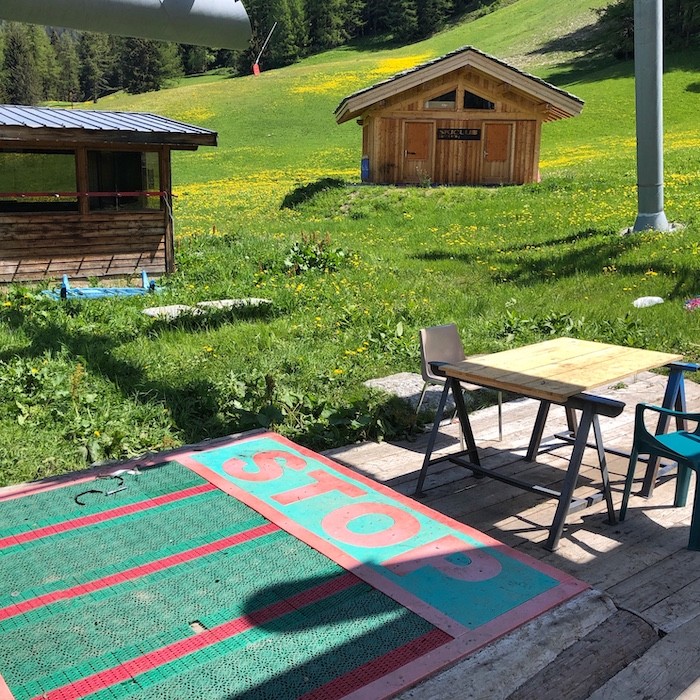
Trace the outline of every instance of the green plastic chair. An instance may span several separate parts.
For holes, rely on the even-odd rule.
[[[675,490],[674,507],[683,507],[686,503],[692,469],[696,474],[696,490],[691,521],[688,549],[700,551],[700,413],[689,413],[664,408],[648,404],[641,403],[636,406],[633,445],[623,495],[619,520],[624,521],[626,513],[637,461],[640,454],[646,454],[672,460],[678,463],[678,470]],[[693,431],[683,429],[668,433],[657,435],[650,433],[644,424],[644,414],[648,409],[681,422],[682,426],[687,421],[697,424]]]

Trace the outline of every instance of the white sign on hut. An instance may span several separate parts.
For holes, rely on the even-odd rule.
[[[423,64],[345,98],[335,111],[336,121],[341,124],[355,118],[363,128],[362,181],[380,184],[423,183],[466,185],[520,184],[538,181],[541,129],[543,123],[579,115],[583,107],[583,101],[571,94],[472,47],[464,48]]]

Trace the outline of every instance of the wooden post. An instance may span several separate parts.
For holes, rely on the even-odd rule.
[[[87,149],[84,147],[78,147],[76,150],[76,180],[78,192],[87,193],[89,188]],[[85,216],[89,214],[90,208],[90,201],[88,196],[84,194],[78,197],[78,202],[79,212],[81,216]]]
[[[164,194],[163,210],[164,220],[165,267],[167,274],[175,271],[174,227],[174,222],[172,198],[171,157],[171,152],[169,148],[165,147],[159,151],[160,178],[160,189]]]

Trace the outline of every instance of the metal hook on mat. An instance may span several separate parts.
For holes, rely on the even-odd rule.
[[[127,485],[124,485],[124,478],[117,474],[115,475],[104,475],[96,477],[101,480],[112,479],[117,479],[118,481],[117,488],[111,490],[105,491],[97,489],[93,489],[87,490],[76,495],[74,499],[77,504],[83,506],[87,504],[80,499],[87,494],[94,493],[102,494],[108,496],[127,489]]]
[[[80,493],[75,496],[74,500],[77,504],[83,506],[87,504],[79,499],[87,494],[94,493],[104,494],[103,490],[91,489]]]

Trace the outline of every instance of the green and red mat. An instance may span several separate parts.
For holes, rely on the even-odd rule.
[[[390,696],[445,667],[583,590],[586,585],[277,435],[266,432],[132,464],[109,479],[87,477],[14,487],[0,497],[0,700],[106,698],[183,700],[379,698]]]

